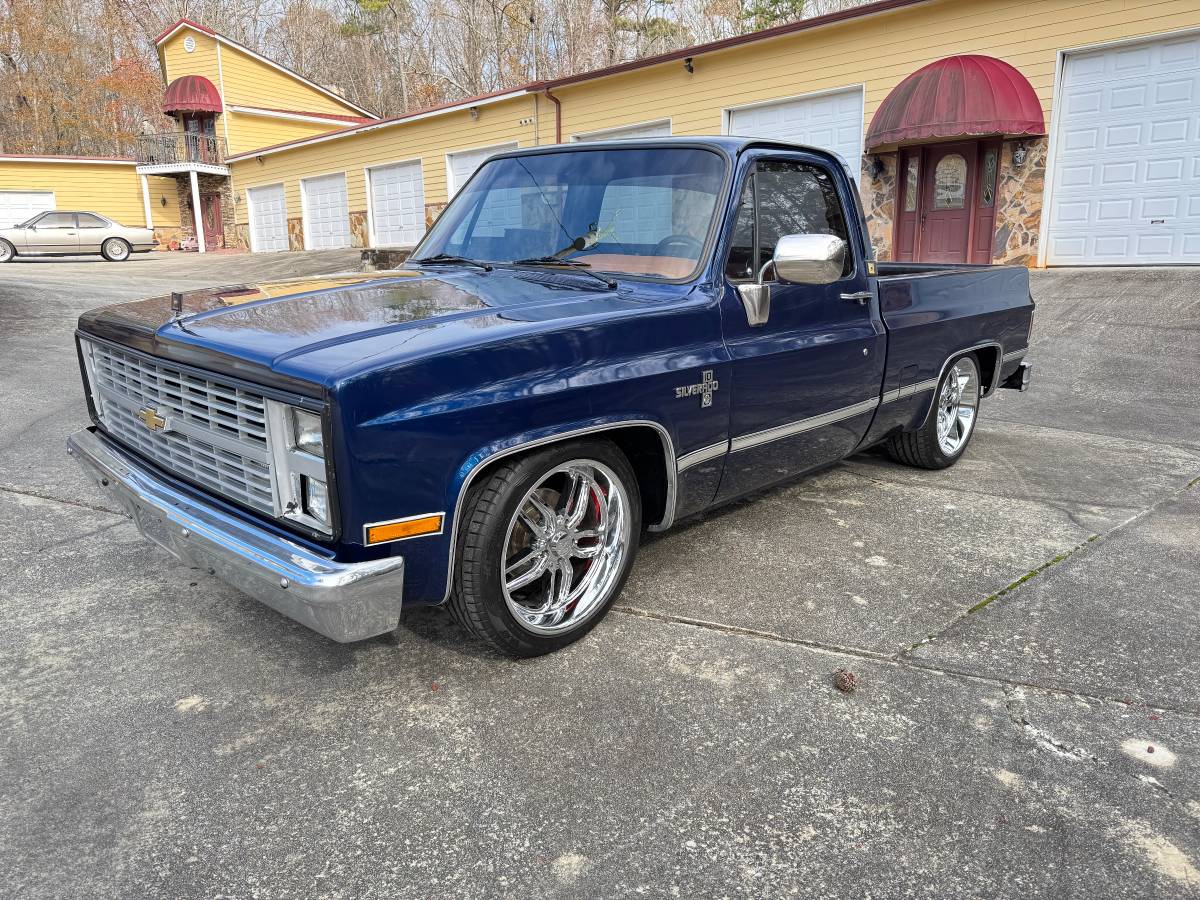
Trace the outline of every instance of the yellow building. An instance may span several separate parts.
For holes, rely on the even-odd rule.
[[[178,179],[179,228],[208,232],[209,241],[261,251],[331,247],[411,245],[488,154],[509,148],[618,137],[734,133],[822,146],[839,152],[857,179],[879,258],[1062,265],[1200,262],[1200,5],[1191,0],[882,0],[852,9],[606,69],[469,99],[386,121],[194,22],[179,22],[158,39],[169,111],[177,118],[177,134],[146,139],[136,167],[147,221],[159,228],[171,207],[156,208],[154,175]],[[6,190],[20,179],[21,164],[0,159],[0,216]],[[70,201],[99,211],[111,191],[129,197],[108,178],[96,181],[94,202]],[[111,172],[135,177],[127,161]],[[149,158],[158,147],[172,158]]]

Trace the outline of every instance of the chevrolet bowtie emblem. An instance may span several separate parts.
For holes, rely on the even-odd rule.
[[[137,413],[137,417],[141,420],[150,431],[161,431],[166,425],[166,419],[158,414],[156,409],[152,407],[147,407],[142,409]]]
[[[713,370],[704,370],[701,374],[701,379],[700,383],[675,388],[675,398],[680,399],[699,395],[701,399],[701,408],[711,407],[713,403],[713,392],[719,389],[719,382],[715,379]]]

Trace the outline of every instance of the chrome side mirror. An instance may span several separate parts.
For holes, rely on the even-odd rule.
[[[767,269],[774,266],[777,278],[783,281],[804,284],[829,284],[841,278],[848,248],[845,240],[834,235],[822,234],[794,234],[782,236],[778,241],[771,259],[759,271],[755,283],[738,285],[738,289],[750,326],[765,325],[769,318],[771,286],[763,281]]]
[[[780,237],[773,256],[777,278],[794,283],[822,285],[832,283],[842,277],[847,249],[846,241],[837,236],[825,234],[793,234]]]

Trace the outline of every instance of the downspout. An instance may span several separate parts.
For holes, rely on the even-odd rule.
[[[555,105],[555,143],[562,144],[562,123],[561,104],[560,100],[553,95],[548,87],[543,89],[543,93]]]

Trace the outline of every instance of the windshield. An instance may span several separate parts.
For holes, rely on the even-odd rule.
[[[460,257],[491,263],[511,263],[525,260],[552,264],[553,258],[587,266],[593,271],[677,279],[689,277],[698,267],[724,180],[725,162],[719,154],[704,149],[659,147],[568,151],[497,159],[487,163],[455,199],[414,253],[414,261],[440,256]]]

